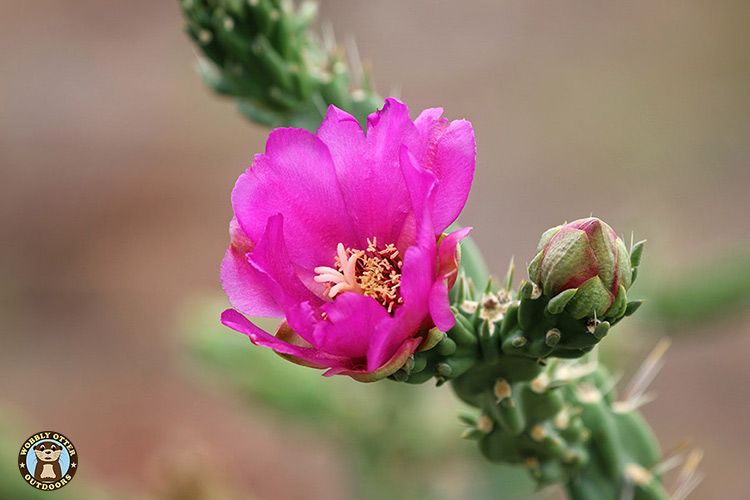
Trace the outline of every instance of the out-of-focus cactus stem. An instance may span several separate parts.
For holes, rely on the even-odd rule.
[[[269,127],[296,126],[312,130],[317,128],[330,103],[353,114],[363,123],[367,116],[384,102],[371,85],[371,77],[358,66],[352,72],[346,62],[346,51],[332,40],[331,35],[325,44],[312,34],[310,27],[317,17],[317,3],[306,1],[297,6],[291,0],[181,0],[180,4],[185,15],[187,32],[203,55],[198,67],[207,85],[218,94],[235,98],[241,113],[250,120]],[[357,62],[358,54],[350,54]]]

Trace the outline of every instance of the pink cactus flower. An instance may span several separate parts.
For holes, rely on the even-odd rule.
[[[300,129],[282,128],[271,131],[264,154],[256,155],[252,165],[238,179],[232,193],[233,218],[230,224],[231,242],[221,266],[221,281],[233,307],[222,314],[222,324],[247,335],[254,344],[267,347],[298,364],[327,369],[324,375],[345,374],[362,381],[378,380],[397,371],[419,347],[431,327],[448,330],[455,324],[447,295],[458,268],[458,242],[470,232],[467,228],[443,234],[465,205],[474,174],[476,150],[472,125],[466,120],[447,121],[439,108],[427,109],[412,122],[406,105],[390,97],[382,109],[369,116],[366,134],[354,117],[332,106],[316,134]],[[246,316],[284,318],[275,336],[253,324]]]

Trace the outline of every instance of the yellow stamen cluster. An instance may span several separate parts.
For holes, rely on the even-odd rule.
[[[353,291],[373,298],[380,303],[391,313],[397,305],[403,303],[403,299],[400,294],[401,269],[403,262],[400,257],[398,249],[391,242],[380,249],[377,242],[377,237],[367,240],[368,245],[365,250],[345,248],[343,244],[338,244],[335,268],[325,266],[315,267],[316,274],[314,281],[328,284],[328,296],[332,298],[345,291]]]

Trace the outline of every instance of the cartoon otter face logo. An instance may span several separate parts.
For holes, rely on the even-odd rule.
[[[34,476],[38,481],[47,482],[55,482],[62,477],[59,461],[62,450],[61,446],[58,445],[53,442],[42,442],[34,447],[34,452],[37,458],[37,464],[34,472]]]
[[[30,486],[43,491],[50,491],[65,487],[73,478],[78,468],[78,454],[72,442],[65,435],[52,431],[43,431],[30,436],[22,445],[19,451],[18,462],[19,471],[24,479]]]

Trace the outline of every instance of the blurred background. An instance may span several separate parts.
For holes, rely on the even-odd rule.
[[[58,498],[261,499],[438,498],[560,498],[557,491],[534,492],[521,473],[482,463],[473,443],[459,440],[458,404],[447,389],[323,380],[316,372],[281,362],[218,324],[218,314],[227,305],[218,283],[218,266],[228,240],[229,194],[236,178],[263,147],[267,130],[244,122],[231,103],[212,96],[195,73],[196,54],[184,33],[178,2],[69,0],[1,1],[0,9],[0,315],[0,499],[37,498],[17,473],[14,456],[25,437],[45,428],[65,433],[78,447],[81,469]],[[646,305],[604,342],[606,359],[627,377],[660,336],[674,339],[665,369],[655,383],[659,398],[643,409],[666,451],[688,442],[704,449],[706,478],[691,499],[743,499],[749,495],[745,466],[750,440],[745,423],[750,416],[750,216],[750,72],[749,3],[744,1],[518,2],[488,0],[472,2],[323,0],[321,13],[342,40],[355,35],[362,56],[371,62],[380,93],[401,95],[415,114],[424,107],[443,105],[449,117],[471,119],[478,134],[478,177],[464,217],[496,273],[503,273],[512,254],[522,266],[532,256],[539,235],[546,227],[594,213],[624,234],[649,239],[635,295],[648,299]]]

